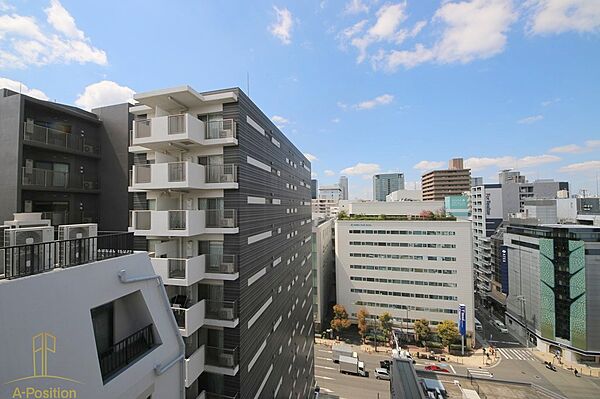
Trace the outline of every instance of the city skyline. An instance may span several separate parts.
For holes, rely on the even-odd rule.
[[[424,171],[444,167],[451,157],[463,157],[473,176],[483,176],[486,183],[494,183],[499,169],[516,168],[530,179],[547,178],[570,181],[573,194],[584,188],[595,194],[600,150],[594,105],[600,100],[594,71],[600,67],[600,57],[597,53],[600,12],[592,0],[571,0],[564,2],[534,0],[522,4],[508,0],[443,2],[322,1],[305,4],[265,1],[242,4],[205,3],[174,7],[165,1],[143,11],[135,4],[119,4],[117,14],[109,2],[93,4],[54,0],[36,3],[16,1],[0,1],[0,84],[21,92],[86,108],[126,101],[136,92],[188,83],[202,90],[240,86],[312,161],[312,170],[323,185],[337,182],[341,173],[349,176],[350,198],[371,198],[371,175],[395,171],[405,173],[407,189],[413,187]],[[168,9],[173,18],[165,18],[162,9]],[[148,27],[160,25],[163,29],[154,32]]]

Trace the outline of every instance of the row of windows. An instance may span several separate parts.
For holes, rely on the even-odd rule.
[[[397,324],[406,323],[414,323],[417,319],[398,317],[392,317],[392,321]],[[378,315],[374,315],[368,314],[365,318],[370,320],[379,321],[379,317]],[[434,326],[440,324],[440,322],[438,321],[433,320],[429,320],[429,324],[430,326]],[[351,315],[353,318],[357,318],[357,313],[352,313]]]
[[[431,256],[413,255],[382,254],[362,253],[350,253],[350,257],[370,258],[387,259],[417,260],[440,261],[456,261],[456,257]]]
[[[386,235],[384,234],[393,235],[417,235],[440,236],[453,236],[456,234],[455,231],[432,231],[410,230],[349,230],[349,234],[371,234]]]
[[[409,243],[387,242],[381,242],[359,241],[350,241],[350,245],[359,246],[374,246],[397,247],[403,247],[426,248],[456,248],[456,244],[427,243]]]
[[[441,300],[453,301],[457,301],[457,296],[450,296],[430,294],[425,294],[406,292],[389,291],[379,290],[357,289],[354,288],[350,290],[353,293],[358,293],[378,295],[393,296],[405,297],[426,299]]]
[[[437,313],[456,314],[459,312],[455,309],[433,308],[413,306],[410,306],[395,304],[380,303],[374,302],[357,301],[355,304],[359,306],[364,306],[385,308],[405,310],[407,309],[413,311],[420,311]]]
[[[445,282],[430,281],[410,280],[391,279],[381,278],[366,277],[356,276],[351,276],[350,280],[354,281],[371,282],[383,283],[398,284],[414,285],[423,286],[448,287],[453,288],[457,287],[457,283]]]
[[[387,271],[402,272],[421,273],[444,274],[457,274],[457,270],[449,269],[431,269],[421,268],[403,267],[383,266],[361,265],[350,265],[350,269],[369,270]]]

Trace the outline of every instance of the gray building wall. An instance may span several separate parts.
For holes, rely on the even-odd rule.
[[[405,188],[404,183],[404,174],[400,173],[391,173],[387,174],[377,174],[373,176],[373,200],[378,201],[386,201],[386,196],[392,192],[399,190],[403,190]]]
[[[5,89],[0,91],[0,147],[2,150],[2,157],[0,161],[0,225],[6,220],[13,220],[13,212],[17,212],[17,204],[20,203],[19,176],[21,161],[21,149],[22,123],[21,125],[23,105],[20,95],[3,96],[8,93]]]
[[[316,179],[312,179],[311,182],[311,199],[317,199],[318,195],[318,180]]]

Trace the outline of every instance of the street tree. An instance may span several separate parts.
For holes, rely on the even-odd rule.
[[[459,333],[458,328],[455,322],[451,320],[445,320],[437,325],[437,332],[444,346],[447,347],[459,337]]]
[[[382,330],[386,338],[389,338],[390,335],[392,330],[393,324],[392,317],[389,312],[385,312],[379,316],[379,320],[381,327]]]
[[[330,324],[332,329],[336,331],[339,334],[343,330],[348,328],[351,324],[348,319],[348,315],[343,305],[337,304],[333,306],[333,318]]]
[[[368,330],[367,319],[369,315],[368,311],[364,308],[361,308],[357,313],[358,327],[359,334],[360,334],[363,340],[364,340]]]
[[[415,332],[418,341],[426,341],[431,333],[431,330],[429,326],[429,321],[426,319],[415,320],[414,325]]]

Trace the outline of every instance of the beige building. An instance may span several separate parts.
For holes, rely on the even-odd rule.
[[[436,170],[425,173],[422,177],[422,184],[423,200],[428,201],[432,200],[443,201],[446,196],[461,195],[465,192],[470,191],[471,185],[471,181],[470,170],[464,168],[463,162],[462,158],[456,158],[449,161],[449,168],[445,170]]]

